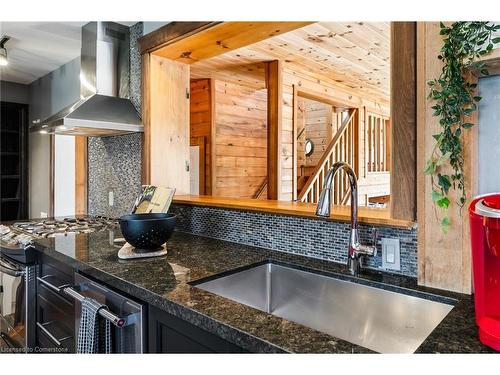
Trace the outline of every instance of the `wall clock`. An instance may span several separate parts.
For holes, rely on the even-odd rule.
[[[314,144],[312,140],[308,139],[306,139],[304,147],[305,147],[305,154],[306,156],[310,156],[314,151]]]

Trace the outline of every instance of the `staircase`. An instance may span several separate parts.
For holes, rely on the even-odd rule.
[[[358,151],[358,109],[351,109],[349,113],[327,147],[322,157],[309,177],[303,174],[298,178],[297,184],[299,190],[301,182],[303,186],[298,196],[298,201],[313,203],[317,203],[328,171],[335,162],[343,161],[351,165],[356,173],[358,173],[357,169]],[[340,172],[334,177],[333,188],[333,204],[340,205],[344,205],[349,203],[350,193],[347,177],[344,173]]]

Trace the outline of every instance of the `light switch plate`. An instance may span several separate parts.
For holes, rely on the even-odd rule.
[[[382,238],[382,268],[389,270],[395,270],[400,271],[401,268],[400,263],[400,243],[399,239],[386,238]]]

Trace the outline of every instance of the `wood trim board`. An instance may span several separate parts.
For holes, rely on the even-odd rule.
[[[442,214],[435,206],[431,198],[431,192],[432,188],[430,178],[422,173],[426,161],[433,149],[436,140],[431,136],[440,130],[439,119],[433,115],[432,103],[427,100],[428,89],[427,82],[440,74],[442,63],[437,59],[442,45],[442,37],[439,33],[440,28],[438,22],[419,22],[417,26],[417,119],[418,123],[417,130],[417,184],[419,195],[417,206],[417,219],[419,223],[417,236],[418,244],[418,281],[420,285],[449,290],[468,294],[472,293],[472,275],[470,241],[467,208],[471,198],[477,195],[477,126],[464,133],[463,149],[464,153],[464,170],[466,193],[468,200],[463,208],[452,202],[447,213],[452,223],[447,233],[442,232],[440,222]],[[459,199],[455,191],[450,191],[450,200],[454,203]],[[477,125],[478,121],[478,112],[468,121]],[[471,74],[470,79],[477,80],[477,75]]]
[[[143,127],[142,148],[141,146],[142,154],[141,180],[143,185],[147,185],[150,184],[151,176],[151,159],[150,155],[151,145],[151,116],[150,118],[151,95],[150,91],[151,79],[150,75],[151,73],[151,55],[148,53],[142,55],[141,60],[141,71],[142,79],[141,88],[142,92],[141,99],[141,112]]]
[[[152,32],[145,35],[139,39],[139,45],[141,54],[149,53],[164,47],[170,44],[211,27],[221,22],[200,21],[202,22],[183,22],[173,21]]]
[[[78,215],[82,215],[87,214],[88,190],[88,156],[87,137],[81,136],[76,136],[75,139],[75,213]]]
[[[398,219],[415,220],[416,216],[416,82],[416,22],[391,22],[391,100],[392,144],[391,174],[398,177],[391,178],[391,202],[390,207],[392,216]]]
[[[275,60],[270,62],[266,62],[266,86],[268,91],[267,96],[268,105],[267,110],[268,121],[267,126],[268,133],[267,142],[267,160],[268,188],[267,186],[268,199],[279,199],[281,180],[281,167],[280,158],[282,111],[282,68],[280,60]]]

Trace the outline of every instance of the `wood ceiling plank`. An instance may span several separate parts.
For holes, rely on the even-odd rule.
[[[251,49],[237,50],[243,61],[247,61],[245,57],[248,54],[252,54],[255,59],[268,59],[272,52],[272,57],[285,61],[289,64],[293,64],[301,70],[309,72],[319,77],[324,77],[330,80],[334,80],[338,84],[343,85],[347,88],[352,89],[358,89],[366,91],[371,90],[370,96],[375,97],[381,97],[380,89],[373,84],[373,88],[368,87],[367,80],[366,76],[359,79],[352,74],[348,73],[343,73],[337,70],[332,69],[330,65],[319,63],[312,64],[310,60],[305,59],[301,59],[300,62],[296,60],[292,60],[293,56],[285,49],[278,47],[269,46],[268,48],[255,45]],[[349,61],[345,61],[345,66],[351,65]],[[385,95],[388,99],[388,88]]]
[[[350,23],[328,22],[322,22],[313,24],[279,35],[267,39],[251,45],[233,50],[213,58],[193,63],[193,72],[197,77],[208,76],[209,72],[215,70],[217,74],[211,73],[210,77],[230,78],[244,84],[255,86],[261,70],[255,71],[250,68],[254,63],[279,59],[320,80],[332,80],[338,85],[350,90],[354,90],[374,100],[389,103],[390,89],[389,23],[374,23],[354,22]]]
[[[328,57],[328,60],[339,65],[338,59],[343,59],[355,63],[355,67],[361,70],[370,71],[375,68],[378,69],[388,68],[390,58],[388,50],[375,53],[373,49],[364,41],[354,41],[348,40],[340,36],[329,36],[332,34],[325,33],[326,29],[314,31],[310,26],[279,38],[285,40],[294,36],[300,36],[303,40],[309,42],[311,46],[321,47],[314,51],[319,54],[321,51],[323,57]],[[372,46],[380,41],[374,38],[375,42],[371,42]],[[348,64],[345,68],[352,69]],[[316,26],[322,27],[320,24]]]
[[[371,86],[375,88],[380,87],[388,93],[388,78],[384,75],[388,76],[389,66],[384,67],[379,65],[378,67],[369,66],[365,61],[360,61],[357,56],[349,56],[342,51],[334,57],[331,55],[327,55],[328,50],[316,45],[308,40],[297,38],[292,45],[292,36],[286,36],[289,44],[281,48],[285,49],[289,46],[298,50],[303,49],[307,50],[305,58],[295,59],[293,55],[289,54],[286,59],[296,64],[307,66],[309,71],[319,71],[323,74],[334,75],[342,74],[344,78],[336,78],[337,80],[350,81],[354,82],[352,87],[361,86]],[[275,51],[281,47],[275,47]],[[324,52],[323,56],[318,54]],[[381,85],[383,81],[386,85]]]

